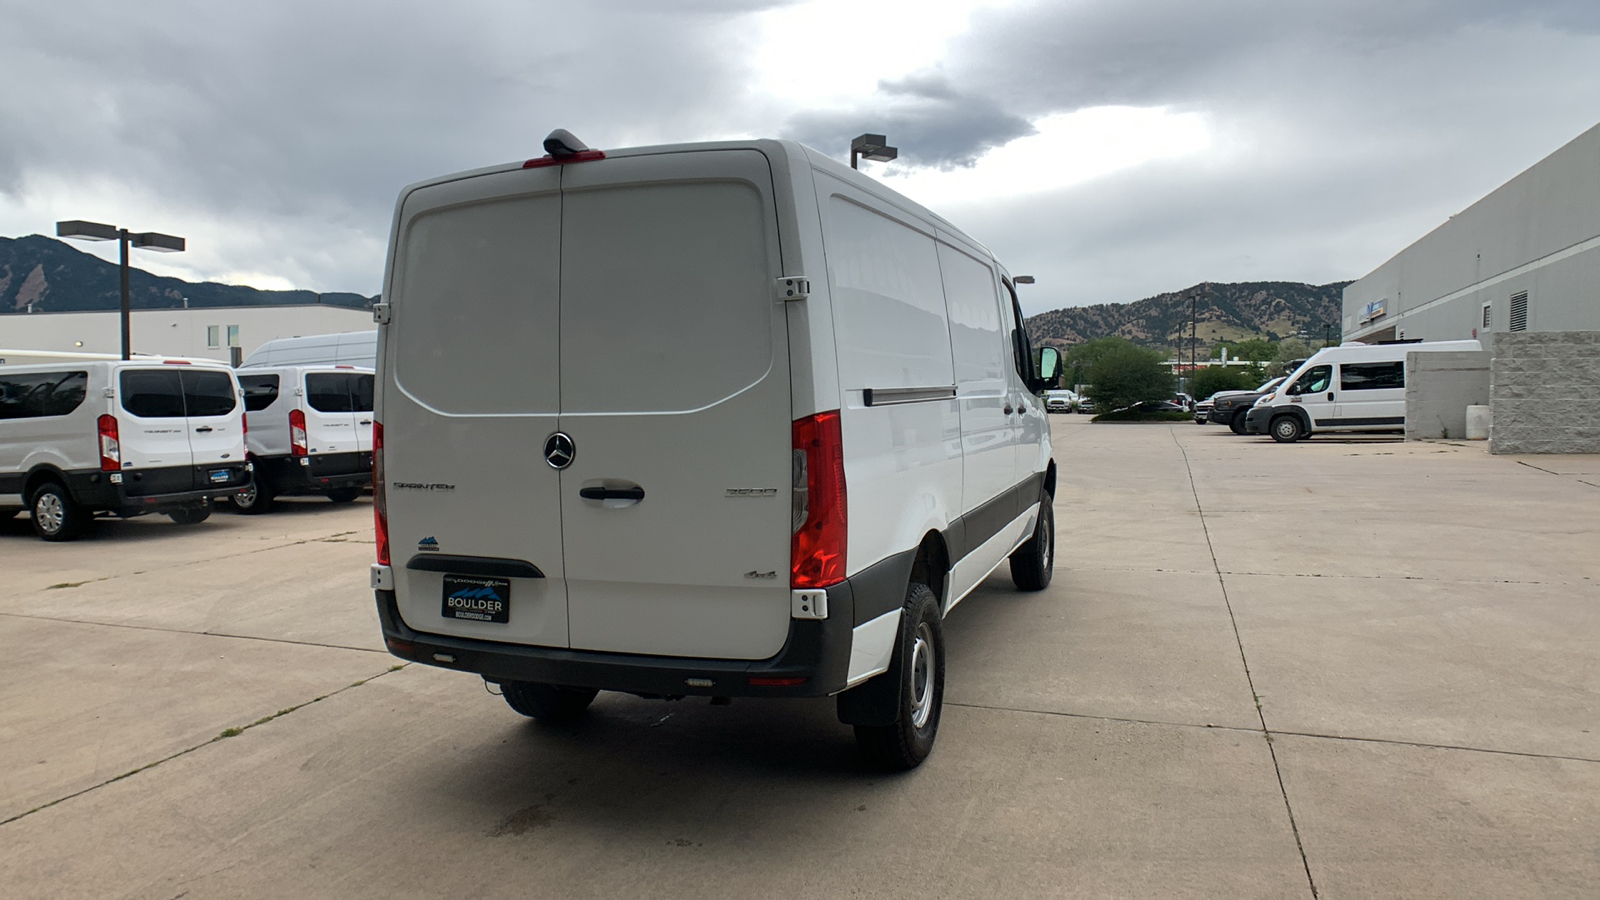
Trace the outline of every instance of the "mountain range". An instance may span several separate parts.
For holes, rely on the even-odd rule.
[[[120,307],[119,265],[80,250],[63,241],[37,234],[18,238],[0,238],[0,315],[33,312],[114,310]],[[352,293],[322,293],[303,290],[275,291],[211,282],[191,282],[172,277],[158,276],[131,266],[130,271],[130,302],[133,309],[319,304],[369,308],[375,299]]]
[[[1128,303],[1069,307],[1041,313],[1025,320],[1034,346],[1051,345],[1067,347],[1097,338],[1115,335],[1154,349],[1177,351],[1189,349],[1192,310],[1198,354],[1208,357],[1215,345],[1252,338],[1273,341],[1302,334],[1311,339],[1339,338],[1344,288],[1350,281],[1319,285],[1291,282],[1204,283]]]

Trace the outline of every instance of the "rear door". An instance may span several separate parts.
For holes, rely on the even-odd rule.
[[[194,465],[201,467],[196,476],[200,481],[196,489],[230,482],[233,476],[225,470],[202,468],[213,464],[240,463],[245,460],[245,440],[243,432],[243,409],[236,380],[230,371],[182,368],[178,373],[183,389],[190,447]]]
[[[364,453],[370,453],[373,449],[372,439],[374,416],[374,392],[375,376],[369,372],[350,372],[349,380],[352,411],[355,415],[355,437],[358,449]]]
[[[357,418],[354,408],[349,372],[308,370],[303,373],[307,451],[313,455],[357,452],[359,448],[357,436]]]
[[[622,158],[565,167],[560,266],[560,429],[573,439],[574,460],[558,472],[571,647],[590,650],[711,658],[760,659],[777,654],[787,637],[790,617],[789,587],[791,443],[787,336],[783,304],[774,297],[774,280],[782,274],[772,180],[766,157],[752,149]]]
[[[119,442],[124,475],[124,489],[129,496],[141,496],[193,490],[193,457],[188,434],[189,424],[184,412],[183,386],[177,366],[148,368],[120,368],[115,376],[118,405]]]
[[[404,620],[419,631],[553,647],[567,647],[565,568],[562,555],[560,474],[542,459],[541,447],[558,426],[560,214],[559,168],[540,168],[485,174],[428,186],[406,196],[399,216],[395,263],[388,290],[393,316],[385,332],[383,410],[388,521],[398,604]],[[446,574],[474,575],[443,556],[500,560],[524,574],[510,576],[507,622],[455,618],[444,604]]]

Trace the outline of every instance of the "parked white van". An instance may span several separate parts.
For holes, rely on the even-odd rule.
[[[1406,357],[1409,352],[1478,351],[1482,346],[1475,340],[1416,342],[1369,345],[1353,342],[1320,350],[1299,366],[1279,387],[1258,399],[1245,418],[1245,431],[1250,434],[1269,434],[1279,442],[1290,443],[1324,431],[1361,432],[1403,431],[1405,426]]]
[[[240,368],[248,368],[295,365],[351,365],[369,368],[375,366],[376,350],[376,330],[300,336],[270,340],[260,345],[241,363]]]
[[[1052,577],[1055,474],[1041,392],[1060,364],[1048,347],[1036,368],[1010,278],[987,250],[921,206],[805,146],[769,140],[592,151],[559,131],[544,142],[551,156],[453,175],[405,188],[398,201],[379,321],[375,477],[378,559],[371,576],[388,649],[402,658],[483,675],[517,712],[552,721],[580,716],[600,689],[654,697],[838,697],[837,711],[869,758],[894,769],[915,766],[931,751],[940,720],[945,664],[942,617],[1006,559],[1020,589],[1041,590]]]
[[[180,524],[195,524],[210,516],[210,501],[234,495],[249,482],[243,409],[238,382],[227,366],[179,360],[149,361],[81,361],[0,367],[0,516],[29,510],[35,532],[44,540],[59,541],[76,537],[94,514],[106,511],[123,517],[161,511]]]
[[[254,476],[248,489],[231,499],[239,512],[258,513],[269,510],[277,496],[323,494],[337,504],[354,501],[371,482],[374,370],[352,366],[284,366],[241,369],[236,374],[243,390],[249,425],[248,450]]]

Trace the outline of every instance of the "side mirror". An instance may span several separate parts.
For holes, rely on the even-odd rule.
[[[1061,359],[1059,351],[1053,347],[1045,347],[1040,350],[1037,368],[1037,376],[1029,386],[1031,390],[1035,393],[1054,386],[1059,376]]]

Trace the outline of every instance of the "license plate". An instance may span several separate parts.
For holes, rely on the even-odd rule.
[[[209,475],[211,483],[226,483],[231,480],[231,472],[227,470],[212,470]]]
[[[503,578],[449,575],[443,577],[442,616],[449,618],[494,623],[509,623],[510,580]]]

